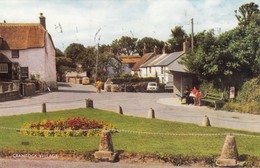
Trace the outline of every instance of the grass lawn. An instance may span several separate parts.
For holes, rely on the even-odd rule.
[[[40,121],[44,119],[57,120],[78,117],[85,117],[92,120],[103,121],[114,124],[117,129],[122,130],[126,130],[146,132],[165,133],[238,133],[254,135],[260,136],[260,133],[255,133],[221,128],[209,127],[203,127],[193,124],[166,121],[155,119],[148,119],[139,117],[127,116],[115,113],[97,109],[83,109],[66,110],[62,111],[50,112],[46,114],[38,113],[10,116],[4,116],[0,117],[0,127],[21,128],[22,124],[29,121]],[[145,153],[152,154],[156,153],[165,154],[178,154],[192,156],[204,156],[209,157],[215,155],[220,155],[224,141],[226,135],[204,136],[176,135],[152,135],[121,132],[113,134],[114,150],[120,150],[131,153]],[[0,151],[2,152],[6,151],[19,152],[23,151],[30,152],[63,152],[83,154],[90,151],[98,150],[99,142],[99,137],[41,137],[29,136],[20,134],[13,130],[0,129]],[[260,157],[260,137],[247,137],[237,135],[236,140],[239,154]],[[21,145],[25,141],[29,141],[30,145]]]

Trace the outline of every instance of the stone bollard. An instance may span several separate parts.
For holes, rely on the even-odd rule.
[[[155,117],[155,113],[154,109],[150,108],[148,112],[148,118],[150,118],[154,119]]]
[[[123,111],[121,106],[119,105],[117,109],[117,113],[119,114],[123,114]]]
[[[202,123],[202,126],[206,127],[211,126],[210,121],[207,115],[206,114]]]
[[[86,98],[86,108],[94,108],[93,104],[93,100],[88,98],[87,100]]]
[[[47,112],[46,107],[46,103],[42,103],[42,112],[45,113]]]
[[[221,166],[238,166],[238,162],[237,164],[238,158],[238,152],[236,144],[235,137],[231,135],[227,135],[225,139],[225,141],[222,150],[220,158],[219,157],[216,161],[216,165]]]
[[[116,153],[114,151],[112,140],[111,134],[109,130],[102,130],[100,137],[99,150],[100,151],[95,152],[94,155],[95,158],[101,160],[108,161],[112,161],[112,163],[115,159]]]

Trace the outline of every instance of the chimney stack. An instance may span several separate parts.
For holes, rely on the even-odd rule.
[[[43,17],[43,13],[40,13],[39,20],[40,18],[40,23],[44,28],[45,30],[46,28],[46,20],[44,16]]]
[[[1,50],[1,46],[3,42],[3,38],[0,34],[0,48]]]
[[[190,42],[186,39],[184,43],[183,41],[183,52],[186,53],[190,48]]]
[[[167,42],[165,42],[163,47],[162,54],[164,54],[168,53],[168,46]]]
[[[146,43],[144,43],[143,53],[143,57],[146,53],[146,49],[147,51],[146,47]]]
[[[154,52],[154,56],[158,55],[157,54],[157,46],[155,44],[154,50],[153,54]]]

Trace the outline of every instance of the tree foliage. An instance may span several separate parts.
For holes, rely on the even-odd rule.
[[[113,41],[111,45],[112,49],[112,51],[115,55],[117,54],[121,54],[130,55],[136,52],[136,43],[138,39],[136,38],[132,38],[128,36],[123,36],[119,39],[117,39]]]
[[[78,66],[76,70],[80,72],[83,71],[87,71],[87,74],[91,74],[91,72],[94,68],[96,57],[97,54],[96,51],[95,47],[86,47],[86,48],[81,44],[75,43],[71,43],[65,50],[65,56],[69,58],[77,65],[81,65],[79,68]]]
[[[259,21],[260,10],[258,9],[258,5],[253,2],[249,3],[248,3],[241,6],[238,11],[236,9],[235,11],[236,15],[235,15],[238,21],[239,21],[238,24],[245,27],[249,25],[249,24],[254,22],[255,23],[260,26],[260,19]]]
[[[187,54],[185,58],[182,59],[182,63],[186,66],[188,71],[195,73],[201,81],[212,82],[217,86],[223,88],[228,87],[231,85],[239,87],[243,84],[243,82],[260,73],[260,25],[255,24],[255,22],[248,18],[246,26],[239,26],[216,37],[215,38],[214,34],[212,30],[199,33],[195,36],[195,50]],[[244,4],[242,9],[240,6],[240,10],[244,9]]]
[[[170,34],[171,38],[169,40],[168,38],[169,48],[169,52],[171,52],[182,51],[183,47],[182,49],[183,43],[187,37],[187,35],[185,31],[186,30],[183,30],[182,26],[177,26],[173,29],[171,29],[171,36]]]
[[[86,55],[85,48],[82,44],[77,43],[73,43],[71,44],[66,48],[64,52],[66,56],[70,58],[73,62],[77,63],[81,61]]]
[[[76,65],[75,64],[70,58],[66,57],[65,56],[62,51],[56,48],[55,50],[56,52],[56,69],[57,73],[58,81],[62,81],[63,80],[63,76],[64,76],[66,72],[70,71],[74,71],[76,69]]]
[[[140,40],[138,40],[136,50],[137,48],[137,52],[140,53],[138,54],[142,56],[143,54],[144,45],[146,45],[146,53],[153,52],[156,45],[159,52],[157,53],[161,53],[164,43],[163,41],[160,41],[154,38],[149,37],[145,37]]]
[[[196,73],[201,80],[212,81],[219,85],[221,84],[227,86],[228,83],[237,85],[242,82],[241,79],[249,78],[256,74],[260,72],[260,29],[253,27],[248,27],[245,29],[239,27],[222,34],[214,40],[214,38],[211,38],[210,42],[200,43],[194,52],[187,54],[183,61],[189,71]],[[206,33],[208,34],[203,38],[206,39],[210,37],[210,33]]]

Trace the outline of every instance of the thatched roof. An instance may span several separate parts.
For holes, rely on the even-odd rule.
[[[0,35],[3,39],[4,40],[1,46],[2,51],[3,50],[14,49],[21,49],[36,48],[40,48],[44,47],[45,43],[45,35],[46,31],[40,23],[0,23]]]
[[[151,53],[147,53],[143,55],[143,56],[139,61],[135,63],[132,69],[134,71],[139,71],[140,70],[140,66],[153,57],[154,57],[154,53],[152,51]]]

